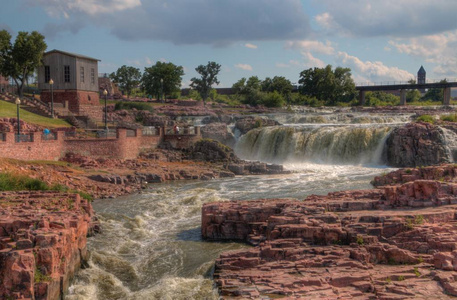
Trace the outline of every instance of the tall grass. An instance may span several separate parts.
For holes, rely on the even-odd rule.
[[[84,199],[91,201],[93,200],[93,196],[88,193],[81,191],[75,190],[71,190],[66,186],[59,184],[55,184],[51,186],[39,179],[35,179],[24,175],[19,175],[11,173],[5,172],[7,173],[0,173],[0,191],[22,191],[26,190],[31,191],[57,191],[73,193],[77,193]]]

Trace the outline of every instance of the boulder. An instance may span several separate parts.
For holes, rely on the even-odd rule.
[[[449,154],[446,148],[443,130],[437,126],[423,122],[410,123],[402,127],[394,129],[386,141],[386,155],[388,165],[395,167],[410,167],[434,165],[443,163],[450,162]]]

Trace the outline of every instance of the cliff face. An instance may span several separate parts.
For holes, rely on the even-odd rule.
[[[395,167],[410,167],[434,165],[449,162],[450,158],[445,146],[446,142],[442,129],[437,126],[427,123],[419,122],[417,123],[411,123],[393,130],[386,142],[386,147],[387,161],[388,165]]]
[[[311,195],[302,201],[293,199],[271,199],[206,203],[202,209],[202,236],[209,240],[233,240],[246,241],[256,247],[222,254],[216,261],[214,279],[224,299],[240,298],[249,299],[284,297],[314,299],[407,299],[444,298],[457,295],[457,230],[455,219],[457,212],[457,188],[454,165],[429,169],[423,172],[413,170],[400,181],[404,183],[367,190],[334,192],[324,196]],[[397,172],[386,176],[384,180],[378,178],[377,182],[391,183],[392,179],[401,175]],[[439,180],[422,179],[443,173],[447,174]]]
[[[0,299],[21,299],[25,298],[38,299],[60,299],[68,288],[70,280],[86,259],[88,254],[86,247],[87,236],[99,227],[93,222],[94,214],[91,204],[76,194],[71,194],[55,192],[9,192],[0,194]]]

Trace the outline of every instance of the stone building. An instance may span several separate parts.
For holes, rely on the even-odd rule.
[[[426,82],[426,72],[423,66],[421,66],[417,74],[417,84],[425,84]]]
[[[422,65],[418,71],[417,76],[417,84],[425,84],[426,82],[426,72],[423,66]],[[425,89],[420,89],[420,91],[422,94],[425,93]]]
[[[99,102],[98,67],[98,59],[93,58],[78,54],[71,53],[58,50],[52,50],[43,54],[43,64],[38,70],[38,86],[41,91],[41,101],[51,103],[51,86],[48,82],[52,79],[54,83],[52,87],[53,93],[53,101],[56,109],[66,109],[77,116],[87,116],[101,121],[102,115],[102,107]]]

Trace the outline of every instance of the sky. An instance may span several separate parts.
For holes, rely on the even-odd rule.
[[[307,69],[329,65],[350,68],[355,82],[359,84],[407,81],[415,78],[421,65],[426,69],[428,80],[448,79],[457,82],[457,22],[455,16],[457,0],[295,0],[0,0],[0,30],[7,29],[14,37],[20,31],[38,31],[44,35],[48,51],[54,49],[81,54],[99,59],[99,73],[110,73],[125,65],[139,68],[141,72],[158,61],[171,62],[184,68],[183,87],[188,87],[191,77],[198,77],[195,67],[214,60],[222,66],[219,76],[220,87],[229,87],[243,77],[257,76],[262,80],[267,77],[284,76],[294,83],[298,82],[300,72]]]

